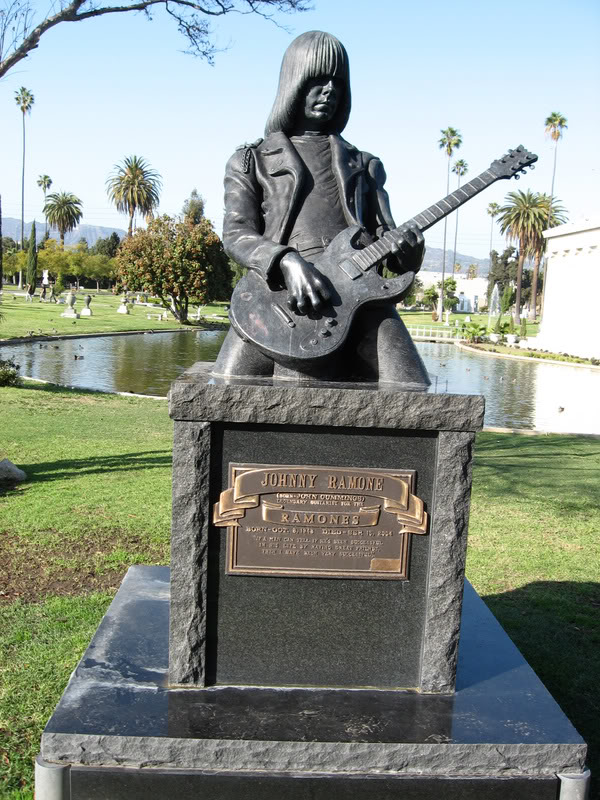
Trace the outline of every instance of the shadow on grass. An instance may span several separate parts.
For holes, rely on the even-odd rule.
[[[86,458],[68,459],[19,465],[26,472],[30,481],[43,482],[66,478],[75,475],[86,475],[113,472],[126,472],[167,467],[172,463],[172,450],[151,451],[102,456],[91,456]],[[28,488],[26,483],[23,488]]]
[[[506,495],[512,498],[536,498],[559,507],[562,512],[597,508],[600,503],[600,442],[595,438],[580,436],[550,435],[546,436],[529,436],[486,433],[478,434],[475,450],[474,467],[474,490],[479,483],[486,484],[486,492],[496,497]]]
[[[483,596],[484,600],[520,651],[588,745],[588,766],[592,772],[594,786],[590,798],[600,792],[600,685],[598,679],[600,672],[600,583],[584,582],[561,582],[539,581],[506,593]]]

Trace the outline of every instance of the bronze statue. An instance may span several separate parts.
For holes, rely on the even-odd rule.
[[[225,180],[225,214],[223,240],[228,255],[249,271],[235,289],[230,311],[231,327],[214,368],[214,374],[398,382],[417,389],[429,385],[428,374],[394,305],[407,292],[424,257],[424,238],[415,223],[397,230],[390,209],[381,160],[351,145],[340,136],[349,118],[351,103],[348,58],[342,43],[329,34],[313,30],[296,38],[284,54],[277,96],[265,129],[265,138],[239,148],[227,164]],[[356,255],[373,242],[388,269],[402,277],[384,281],[375,270],[344,258],[347,250]],[[324,258],[334,257],[331,267],[324,269]]]

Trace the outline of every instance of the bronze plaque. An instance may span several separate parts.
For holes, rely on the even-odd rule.
[[[229,464],[229,488],[221,493],[220,500],[214,505],[213,524],[229,528],[227,546],[227,574],[388,579],[406,579],[408,574],[409,535],[427,533],[428,518],[421,500],[413,494],[415,471],[309,466]]]

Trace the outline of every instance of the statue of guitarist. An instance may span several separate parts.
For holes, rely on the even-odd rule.
[[[391,251],[385,266],[396,274],[419,270],[424,256],[424,239],[416,224],[397,230],[390,211],[383,165],[379,159],[350,145],[340,135],[348,121],[351,105],[348,58],[342,43],[327,33],[312,31],[297,37],[284,54],[277,96],[267,124],[264,139],[238,149],[226,166],[223,246],[230,257],[251,272],[261,300],[255,306],[256,292],[245,291],[254,325],[278,335],[278,327],[293,326],[298,315],[318,320],[335,297],[339,305],[335,279],[326,279],[313,264],[337,234],[353,225],[363,228],[366,243],[383,238]],[[358,307],[344,342],[326,357],[296,359],[294,353],[258,347],[233,322],[212,372],[227,376],[267,376],[345,381],[362,380],[399,383],[418,390],[429,386],[428,374],[392,301],[385,298]],[[269,300],[276,295],[284,299],[279,304]],[[244,292],[239,283],[235,292]]]

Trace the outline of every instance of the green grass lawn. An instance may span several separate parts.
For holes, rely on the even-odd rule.
[[[157,319],[158,314],[165,310],[158,306],[132,305],[129,314],[121,314],[116,311],[121,304],[119,295],[116,296],[109,292],[89,292],[93,298],[91,303],[92,317],[81,317],[77,320],[61,317],[67,306],[51,303],[40,303],[37,295],[32,303],[26,302],[24,296],[15,296],[14,291],[5,287],[0,306],[1,321],[0,328],[0,340],[39,335],[84,335],[88,333],[103,333],[127,331],[172,329],[182,327],[169,312],[167,321]],[[209,322],[227,322],[224,302],[203,306],[202,315]],[[76,311],[80,312],[85,305],[84,298],[88,292],[82,289],[77,295]],[[197,307],[192,305],[190,312],[195,312]]]
[[[172,430],[165,401],[66,390],[26,383],[22,389],[0,389],[3,454],[26,471],[30,479],[0,496],[0,798],[32,798],[32,766],[43,727],[130,563],[168,563]],[[600,441],[592,438],[554,435],[535,437],[482,433],[477,441],[467,572],[475,586],[592,749],[588,765],[599,773],[600,695],[597,677],[600,672],[600,587],[598,583],[600,511]]]
[[[159,321],[156,317],[162,308],[133,305],[129,315],[116,313],[120,303],[120,296],[107,291],[100,292],[83,290],[77,293],[76,311],[81,311],[85,304],[84,297],[89,293],[93,298],[91,305],[93,316],[76,320],[60,317],[66,306],[39,302],[39,297],[35,296],[33,304],[25,302],[24,296],[15,296],[16,290],[5,284],[0,310],[3,318],[0,328],[0,340],[21,337],[44,335],[83,335],[87,333],[102,333],[126,331],[171,329],[181,327],[170,313],[167,321]],[[421,326],[445,329],[444,323],[433,323],[430,312],[410,312],[401,310],[400,315],[407,326]],[[224,301],[203,306],[201,316],[207,323],[228,323]],[[472,320],[487,325],[488,314],[450,314],[450,326],[455,326],[456,321],[462,326],[466,316],[470,316]],[[527,322],[528,336],[536,335],[539,327],[538,323]],[[195,313],[198,306],[191,306],[189,314]],[[496,322],[493,316],[492,325]],[[152,317],[149,321],[148,314]]]
[[[443,322],[433,322],[432,317],[432,312],[408,311],[404,311],[400,309],[399,312],[401,317],[407,326],[417,326],[421,327],[447,329]],[[468,313],[450,314],[449,323],[451,327],[455,327],[457,321],[460,327],[465,321],[468,315],[472,322],[476,322],[488,326],[488,313]],[[533,336],[537,335],[539,328],[539,322],[534,323],[527,321],[527,336]],[[497,317],[493,316],[491,319],[491,328],[495,324]],[[504,314],[503,321],[508,322],[509,316]]]

